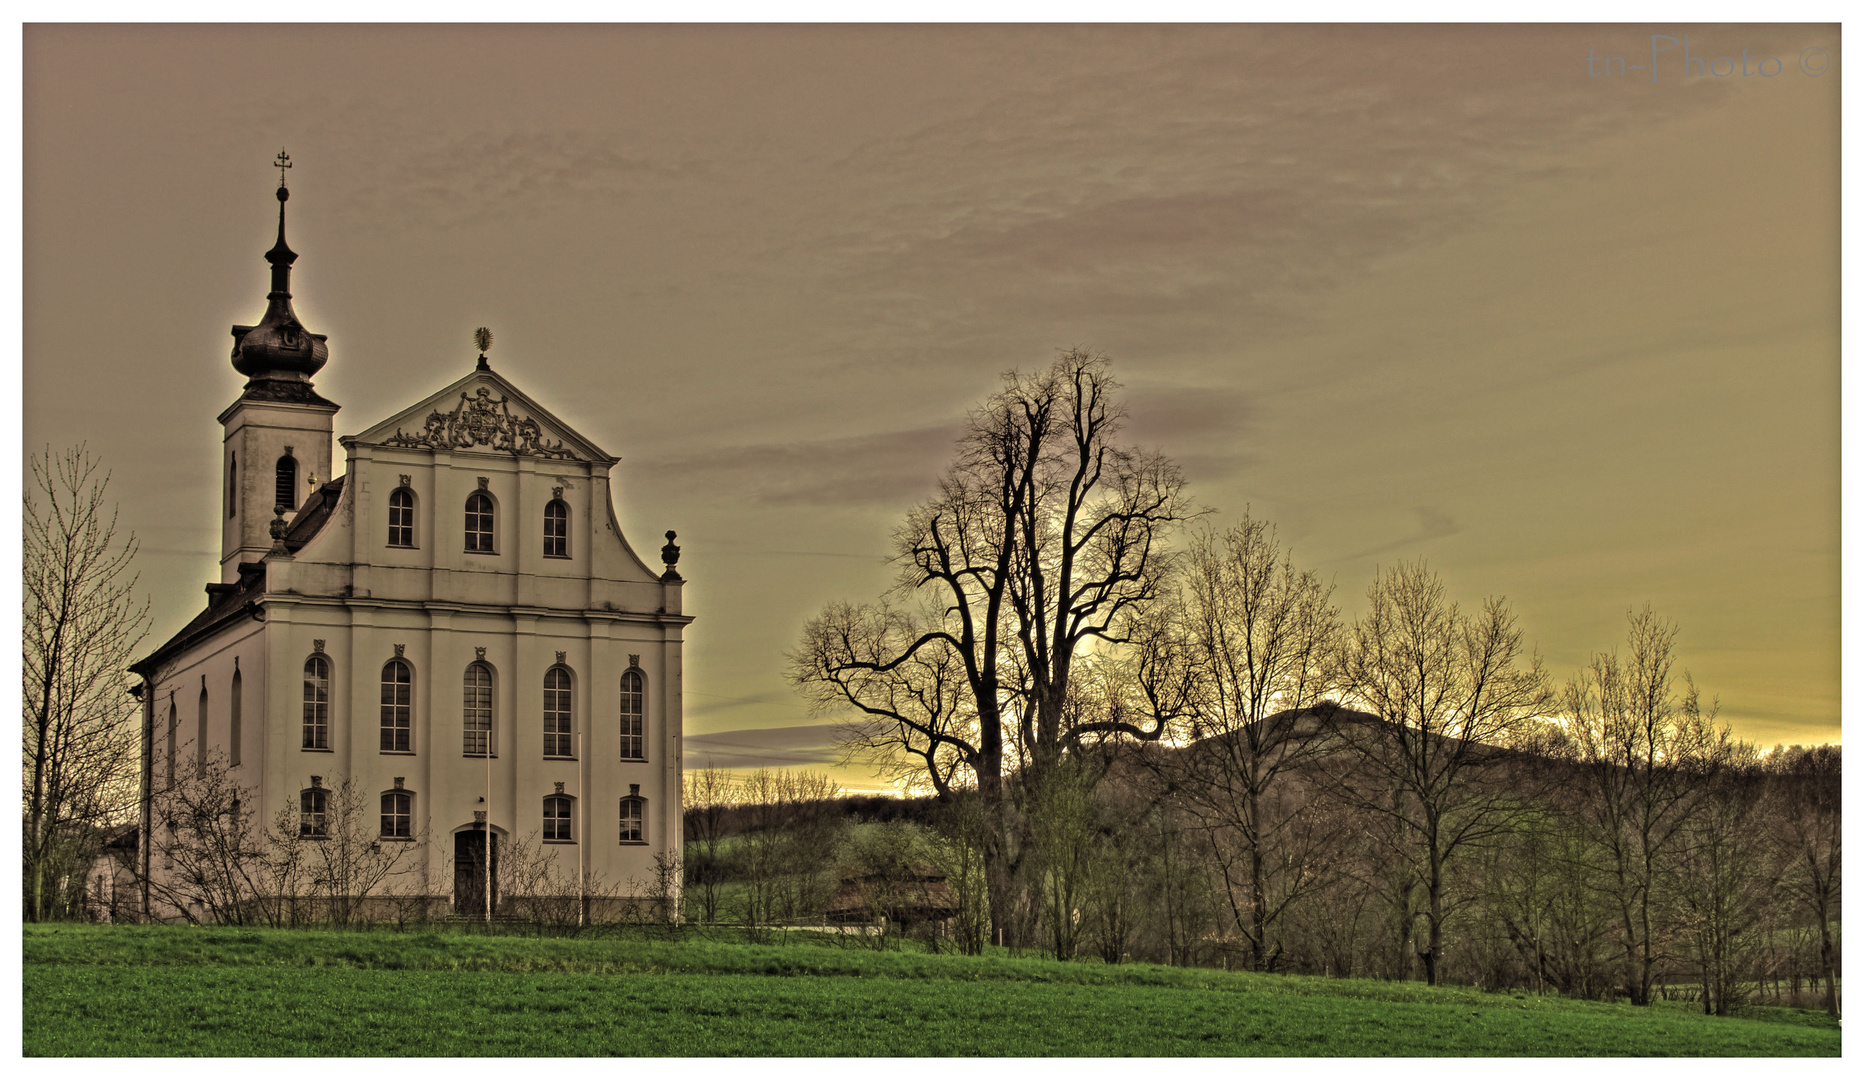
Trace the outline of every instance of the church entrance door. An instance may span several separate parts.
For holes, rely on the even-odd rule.
[[[497,875],[498,844],[496,835],[492,835],[490,870],[489,876],[486,855],[486,832],[473,830],[455,834],[455,867],[454,900],[456,913],[463,916],[484,918],[487,907],[485,890],[489,881],[492,891],[492,904],[495,912],[498,900]]]

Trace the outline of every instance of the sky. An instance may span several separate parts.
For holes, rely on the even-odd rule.
[[[1379,566],[1425,558],[1464,604],[1505,595],[1557,679],[1623,639],[1628,610],[1645,605],[1680,624],[1680,658],[1738,735],[1761,744],[1839,741],[1839,33],[1832,26],[542,26],[26,26],[23,37],[24,447],[86,445],[109,467],[162,639],[198,610],[218,562],[218,414],[239,392],[227,328],[263,312],[279,147],[289,149],[295,309],[331,346],[317,389],[340,404],[338,434],[361,431],[469,371],[474,327],[492,327],[496,369],[613,455],[618,520],[638,550],[677,528],[685,577],[687,766],[823,768],[850,790],[885,789],[864,764],[840,760],[831,719],[811,715],[782,677],[803,621],[831,600],[871,600],[890,584],[890,533],[948,463],[965,414],[1011,369],[1034,370],[1076,344],[1111,356],[1129,408],[1128,437],[1176,458],[1214,527],[1263,516],[1355,615]]]

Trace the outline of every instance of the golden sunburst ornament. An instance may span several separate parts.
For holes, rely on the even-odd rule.
[[[473,341],[478,350],[482,354],[489,350],[493,342],[493,333],[486,327],[478,327],[473,333]]]

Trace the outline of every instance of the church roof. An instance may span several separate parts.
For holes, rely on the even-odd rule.
[[[322,529],[339,502],[347,479],[345,475],[321,484],[317,489],[298,510],[287,531],[284,540],[287,550],[294,554]]]
[[[241,618],[256,617],[256,605],[264,600],[266,576],[265,562],[239,564],[239,579],[233,583],[212,583],[206,586],[208,598],[205,608],[179,631],[145,658],[129,669],[148,678],[162,662]],[[341,498],[347,476],[321,484],[298,510],[283,539],[288,552],[295,553],[317,534],[328,521]]]
[[[456,452],[471,452],[585,461],[611,466],[620,460],[606,453],[483,362],[475,371],[359,434],[342,438],[344,446],[356,444]]]
[[[175,634],[147,656],[130,666],[130,671],[152,680],[163,662],[216,633],[229,624],[245,618],[258,618],[257,605],[264,597],[266,576],[263,562],[239,564],[239,579],[232,583],[210,583],[207,587],[208,599],[206,607]]]

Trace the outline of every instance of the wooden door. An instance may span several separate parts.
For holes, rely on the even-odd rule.
[[[498,842],[495,834],[492,838],[490,867],[486,859],[486,832],[473,830],[455,834],[455,866],[454,903],[456,913],[463,916],[483,918],[486,913],[486,888],[489,880],[492,891],[492,901],[494,912],[498,903],[497,866]]]

